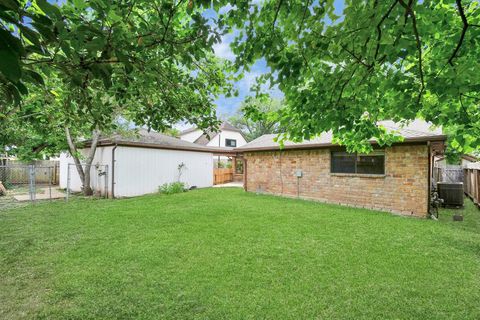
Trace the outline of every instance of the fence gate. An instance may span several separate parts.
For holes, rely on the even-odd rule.
[[[233,180],[233,169],[231,168],[214,168],[213,172],[214,176],[214,185],[221,184],[234,181]]]
[[[58,168],[54,166],[21,165],[12,164],[0,166],[0,210],[20,206],[34,202],[38,200],[49,200],[64,197],[64,193],[58,189]]]
[[[109,189],[109,169],[108,165],[94,164],[90,166],[90,185],[94,193],[93,196],[99,197],[108,198],[110,190]],[[75,164],[70,163],[68,164],[67,173],[66,200],[68,201],[71,195],[75,193],[82,193],[82,183],[79,177],[77,169]],[[83,170],[86,171],[86,165],[82,163]]]

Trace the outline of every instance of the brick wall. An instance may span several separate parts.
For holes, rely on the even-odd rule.
[[[244,156],[247,161],[247,169],[246,186],[248,191],[312,199],[333,203],[376,209],[423,217],[427,216],[428,206],[428,145],[399,145],[385,149],[385,176],[376,175],[335,174],[330,172],[330,149],[298,150],[245,152]],[[298,179],[295,175],[297,169],[303,170],[303,177]]]

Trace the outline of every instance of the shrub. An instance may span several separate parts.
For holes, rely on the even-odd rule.
[[[227,161],[221,160],[221,161],[216,163],[216,167],[219,168],[232,168],[232,164],[231,161]]]
[[[186,189],[186,187],[184,183],[182,182],[175,182],[171,183],[166,183],[160,186],[159,188],[159,192],[163,194],[172,194],[184,192]]]

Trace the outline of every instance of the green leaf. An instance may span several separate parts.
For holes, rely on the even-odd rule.
[[[62,15],[58,7],[49,3],[45,0],[36,0],[36,3],[41,10],[46,14],[51,17],[55,16],[55,17],[59,19],[63,16]]]
[[[22,55],[24,52],[21,42],[18,38],[14,36],[9,32],[5,30],[0,28],[0,43],[2,48],[9,48],[14,51],[18,53],[18,55]]]
[[[20,26],[20,29],[23,36],[30,41],[33,45],[37,47],[41,50],[41,46],[42,47],[39,39],[39,35],[34,31],[24,26]]]
[[[73,3],[75,7],[79,10],[82,10],[87,6],[84,0],[73,0]]]
[[[26,69],[28,70],[25,70],[25,75],[26,75],[31,78],[34,82],[43,86],[45,85],[43,78],[40,74],[34,71],[30,70]]]
[[[0,48],[0,72],[8,79],[13,82],[17,82],[21,77],[20,59],[16,53],[11,50],[7,48]]]
[[[18,1],[14,0],[0,0],[0,6],[2,6],[8,9],[13,11],[17,11],[20,9],[20,5]]]
[[[23,83],[19,82],[16,85],[17,89],[18,87],[19,92],[23,94],[23,95],[27,95],[28,94],[28,90],[26,86]]]

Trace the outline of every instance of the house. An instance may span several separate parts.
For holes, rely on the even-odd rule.
[[[465,168],[469,166],[470,164],[475,163],[479,161],[477,157],[473,155],[467,154],[462,154],[459,159],[460,163],[458,164],[448,164],[447,161],[446,156],[442,155],[435,158],[435,167],[442,168],[452,167],[461,168]]]
[[[220,125],[218,133],[211,130],[207,130],[207,132],[202,131],[202,130],[195,127],[182,131],[179,136],[180,139],[191,142],[193,143],[210,147],[229,147],[231,148],[240,147],[246,144],[247,142],[241,130],[236,128],[227,122],[224,122]]]
[[[477,164],[479,163],[479,159],[476,156],[468,154],[463,154],[461,157],[461,167],[464,168],[470,167],[471,165],[476,163]]]
[[[223,148],[213,148],[192,143],[151,131],[140,129],[138,135],[127,136],[123,135],[114,135],[110,137],[102,137],[99,141],[91,169],[92,187],[96,192],[113,197],[121,197],[134,196],[157,192],[159,186],[165,183],[169,183],[178,181],[183,182],[189,187],[209,187],[213,185],[213,163],[212,159],[215,154],[228,155],[232,152]],[[71,157],[66,154],[62,154],[60,160],[60,188],[66,188],[69,184],[72,191],[81,191],[82,184]],[[78,150],[86,156],[90,142],[86,141],[85,148]]]
[[[446,136],[439,130],[430,131],[421,125],[402,127],[389,121],[381,123],[389,130],[395,131],[404,138],[403,142],[384,148],[379,147],[373,139],[371,142],[375,150],[368,154],[349,154],[341,147],[332,142],[332,133],[325,133],[314,139],[298,143],[286,141],[283,149],[274,141],[275,135],[265,135],[235,150],[244,154],[244,187],[246,191],[279,195],[309,199],[352,206],[369,208],[422,217],[428,215],[433,156],[443,152]]]
[[[217,133],[212,130],[208,130],[205,132],[195,127],[182,131],[179,136],[180,139],[197,144],[215,148],[230,148],[230,150],[245,145],[247,142],[241,130],[236,128],[227,122],[222,122]],[[234,158],[217,155],[214,160],[214,164],[215,168],[219,168],[223,167],[229,163],[234,168],[241,168],[241,162],[237,162]],[[241,180],[242,174],[237,173],[236,178]]]

